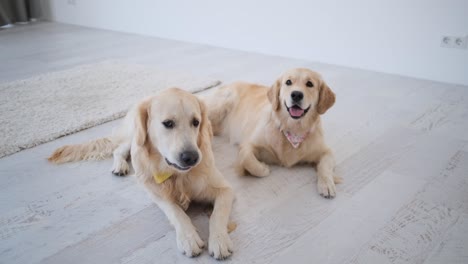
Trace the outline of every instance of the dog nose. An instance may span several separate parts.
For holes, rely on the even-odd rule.
[[[302,100],[303,98],[303,93],[299,91],[293,91],[291,94],[291,98],[293,102],[298,102]]]
[[[194,151],[185,151],[180,154],[180,162],[181,162],[183,166],[192,166],[197,163],[197,162],[199,158],[198,152]]]

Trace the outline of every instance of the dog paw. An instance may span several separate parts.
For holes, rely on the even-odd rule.
[[[130,169],[128,163],[125,161],[116,161],[113,166],[112,171],[113,174],[117,176],[124,176],[128,174]]]
[[[336,195],[336,188],[333,179],[325,179],[319,178],[317,183],[318,193],[323,197],[327,199],[333,199]]]
[[[261,163],[262,167],[261,165],[259,172],[261,172],[256,176],[261,177],[265,177],[269,175],[270,174],[270,170],[268,165],[262,164]]]
[[[218,260],[223,260],[228,258],[232,254],[233,250],[233,245],[231,240],[227,232],[225,231],[223,232],[219,232],[212,234],[210,234],[209,243],[209,252],[211,256]]]
[[[253,168],[249,169],[245,168],[251,175],[258,177],[265,177],[269,175],[270,173],[270,171],[269,166],[263,163],[260,163]]]
[[[177,235],[177,245],[179,250],[184,254],[189,257],[195,257],[201,254],[202,250],[204,247],[204,243],[202,239],[201,239],[196,231],[191,231],[193,232],[185,232],[187,233],[181,232],[181,233]]]

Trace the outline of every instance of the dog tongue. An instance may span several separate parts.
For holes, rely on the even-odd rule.
[[[304,112],[304,110],[298,107],[291,107],[290,109],[289,107],[289,112],[291,116],[296,117],[301,117]]]

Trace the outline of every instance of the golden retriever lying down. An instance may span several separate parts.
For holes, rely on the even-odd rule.
[[[335,95],[318,74],[308,69],[293,69],[286,72],[269,88],[264,86],[239,82],[221,88],[205,99],[215,135],[224,130],[230,136],[231,142],[239,144],[238,166],[242,173],[247,172],[254,176],[263,177],[269,175],[270,171],[266,164],[277,164],[288,167],[301,163],[312,163],[317,165],[319,194],[326,198],[332,198],[336,196],[335,182],[339,181],[339,177],[334,177],[334,158],[332,153],[325,143],[320,118],[335,102]]]
[[[119,129],[110,137],[97,140],[82,144],[61,147],[52,154],[48,161],[59,163],[89,159],[101,159],[113,153],[114,158],[113,173],[119,175],[123,175],[129,172],[129,166],[126,160],[131,151],[131,159],[138,182],[144,186],[154,201],[165,214],[176,230],[178,248],[185,254],[190,257],[199,255],[205,245],[191,221],[185,212],[191,200],[214,202],[214,207],[209,226],[209,252],[217,259],[224,259],[231,255],[233,246],[228,233],[227,226],[233,200],[233,190],[215,165],[211,144],[212,134],[212,128],[207,116],[204,104],[192,94],[176,88],[171,88],[141,102],[128,113]]]

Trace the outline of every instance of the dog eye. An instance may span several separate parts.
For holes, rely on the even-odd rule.
[[[289,86],[292,84],[291,80],[288,80],[284,83]]]
[[[307,87],[313,87],[314,86],[312,82],[310,81],[309,80],[306,84]]]
[[[196,119],[192,119],[194,120],[192,122],[193,126],[198,127],[199,123],[200,122]]]
[[[161,123],[167,128],[170,129],[172,129],[175,125],[174,121],[170,120],[167,120]]]

